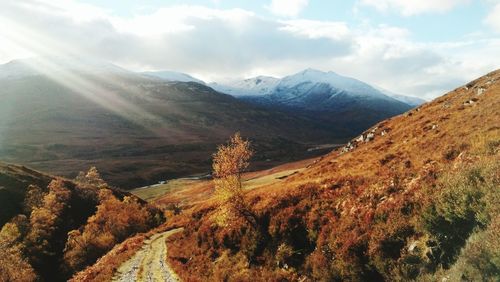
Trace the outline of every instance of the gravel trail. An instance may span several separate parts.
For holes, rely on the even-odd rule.
[[[183,230],[179,228],[162,233],[156,234],[144,242],[143,246],[134,256],[119,267],[112,280],[112,281],[131,282],[139,281],[152,282],[160,281],[173,282],[177,282],[181,280],[178,277],[166,262],[167,252],[165,241],[168,237]]]

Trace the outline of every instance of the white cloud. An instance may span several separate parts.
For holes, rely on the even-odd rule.
[[[371,6],[377,9],[377,10],[386,12],[390,10],[394,10],[401,14],[405,16],[410,16],[423,13],[429,13],[436,12],[440,13],[448,11],[457,6],[463,4],[470,2],[470,0],[361,0],[360,5]]]
[[[498,32],[500,32],[500,3],[497,3],[491,10],[486,19],[485,18],[485,22],[495,30]]]
[[[253,13],[240,9],[220,10],[207,8],[200,6],[176,6],[168,8],[162,8],[151,14],[141,15],[136,16],[130,19],[126,18],[113,17],[109,18],[114,27],[120,32],[125,33],[132,33],[138,36],[145,36],[158,37],[166,34],[187,32],[197,27],[189,22],[195,20],[208,21],[219,20],[232,27],[237,28],[248,20],[255,16]]]
[[[349,35],[350,31],[346,23],[342,22],[316,21],[312,20],[290,20],[281,22],[285,25],[280,29],[301,36],[305,36],[313,39],[316,38],[330,38],[334,40],[338,40],[344,38]]]
[[[270,5],[266,7],[274,14],[279,16],[292,17],[297,16],[302,10],[308,6],[308,4],[309,0],[272,0],[270,4]]]

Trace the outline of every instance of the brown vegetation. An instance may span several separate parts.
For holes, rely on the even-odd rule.
[[[250,191],[244,195],[256,219],[258,229],[245,220],[233,221],[231,226],[222,227],[213,220],[217,210],[215,203],[207,202],[183,213],[191,220],[181,235],[169,243],[169,261],[182,278],[188,281],[223,280],[236,281],[256,280],[263,281],[290,280],[332,281],[341,280],[408,280],[419,278],[432,280],[441,277],[465,277],[470,280],[493,280],[498,278],[498,251],[499,246],[495,236],[499,214],[500,159],[498,147],[500,143],[500,107],[500,72],[494,72],[404,115],[384,121],[366,132],[375,134],[373,139],[359,143],[347,152],[337,151],[326,156],[306,170],[288,177],[284,182]],[[470,265],[469,255],[483,263]],[[476,91],[478,87],[486,89],[479,97]],[[475,103],[464,106],[473,97]]]
[[[112,194],[112,190],[102,189],[99,193],[99,199],[100,203],[95,214],[88,219],[86,225],[80,230],[73,230],[68,233],[68,237],[64,253],[64,260],[70,270],[70,273],[74,273],[92,264],[116,245],[132,235],[140,232],[144,232],[161,223],[163,219],[160,213],[142,204],[135,198],[126,195],[121,201]]]
[[[107,186],[95,168],[91,168],[88,174],[84,174],[75,182],[57,178],[51,181],[46,190],[34,185],[29,186],[25,195],[24,208],[20,210],[26,213],[13,218],[10,222],[4,225],[0,234],[0,252],[6,255],[1,258],[0,270],[2,274],[1,281],[33,281],[41,279],[48,281],[57,281],[64,280],[77,271],[93,263],[101,256],[128,237],[137,233],[147,231],[163,222],[162,213],[157,209],[149,206],[135,196],[127,195]]]

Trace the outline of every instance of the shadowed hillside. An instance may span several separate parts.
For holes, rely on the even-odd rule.
[[[1,209],[0,250],[0,281],[64,281],[75,273],[96,262],[96,260],[128,237],[151,229],[164,221],[163,214],[157,209],[136,197],[108,186],[100,177],[96,169],[92,169],[86,174],[80,174],[78,178],[72,181],[43,174],[21,166],[0,164]]]
[[[29,185],[36,185],[40,187],[46,187],[53,178],[49,176],[22,166],[6,164],[0,162],[0,227],[11,218],[22,211],[23,207],[23,202]]]

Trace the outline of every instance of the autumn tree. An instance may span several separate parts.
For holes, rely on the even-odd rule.
[[[75,182],[82,184],[90,185],[94,186],[98,188],[104,188],[108,186],[107,184],[102,178],[99,172],[95,166],[91,166],[87,173],[81,171],[75,179]]]
[[[37,275],[23,254],[23,249],[20,240],[22,235],[18,225],[13,222],[9,222],[3,226],[0,232],[0,281],[37,281]]]
[[[110,189],[100,189],[99,196],[100,203],[95,214],[88,219],[86,225],[79,230],[73,230],[68,233],[68,238],[64,252],[64,260],[70,273],[76,272],[93,263],[100,257],[110,250],[117,244],[129,237],[139,232],[144,232],[160,224],[163,220],[159,211],[139,202],[137,198],[129,196],[124,197],[122,201],[115,196]]]
[[[40,207],[42,205],[43,201],[44,194],[42,189],[39,186],[35,185],[29,185],[27,189],[27,190],[23,204],[23,210],[25,214],[31,214],[34,208]]]
[[[228,144],[219,146],[217,151],[213,157],[213,173],[216,197],[221,201],[222,205],[219,218],[221,222],[227,221],[227,217],[242,215],[248,219],[248,208],[244,200],[242,181],[242,174],[249,165],[249,160],[253,154],[249,141],[243,139],[239,133],[237,133],[229,139]]]
[[[30,228],[26,236],[25,241],[26,246],[29,253],[30,260],[35,267],[39,269],[44,269],[44,266],[54,259],[61,243],[63,229],[61,227],[64,223],[64,214],[68,207],[68,203],[71,196],[71,191],[66,188],[63,180],[57,179],[51,182],[48,187],[49,192],[44,196],[40,206],[33,208],[30,217]]]

